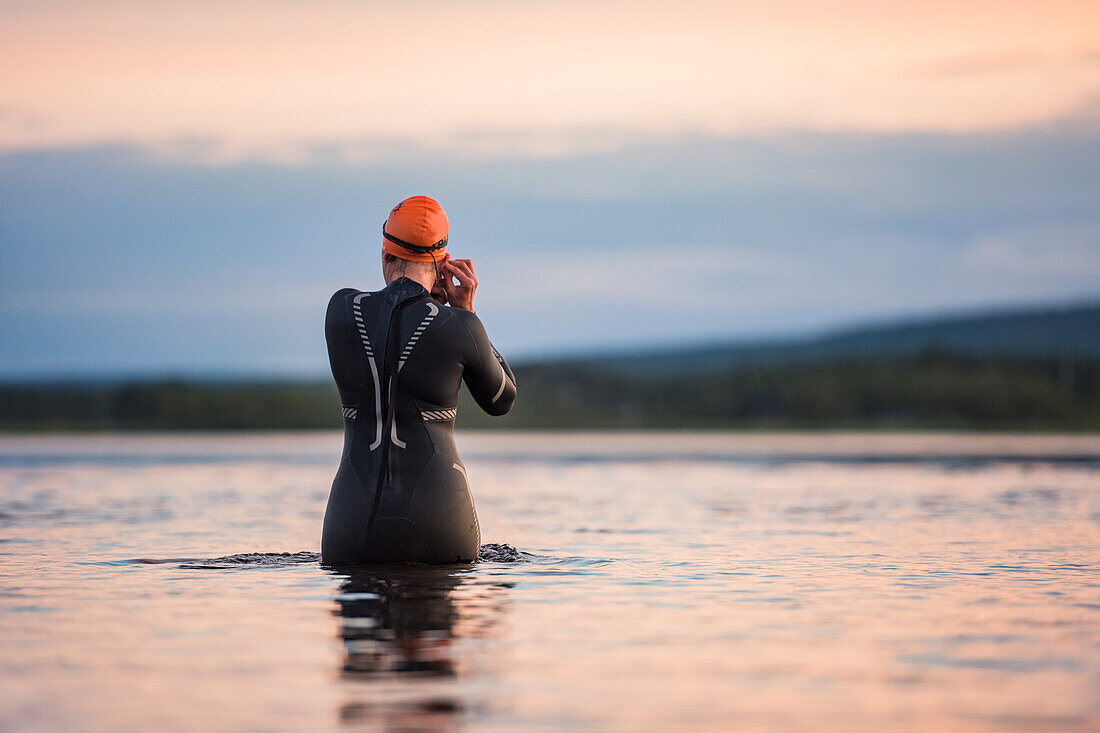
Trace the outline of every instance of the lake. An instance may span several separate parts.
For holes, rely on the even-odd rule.
[[[461,433],[457,435],[480,517],[484,561],[452,567],[384,567],[342,572],[321,568],[316,555],[325,500],[341,451],[338,433],[40,436],[0,437],[0,730],[311,730],[579,730],[912,731],[1100,730],[1100,436],[810,433]]]

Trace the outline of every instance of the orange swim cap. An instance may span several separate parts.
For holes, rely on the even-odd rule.
[[[430,197],[419,195],[404,199],[392,209],[383,227],[383,251],[404,260],[416,262],[427,262],[438,261],[444,253],[448,241],[449,225],[447,216],[440,204]]]

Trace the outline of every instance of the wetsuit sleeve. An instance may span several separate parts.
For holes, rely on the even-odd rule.
[[[349,339],[349,333],[354,333],[347,299],[357,291],[351,288],[346,288],[335,293],[330,300],[326,311],[325,332],[331,369],[337,385],[342,392],[356,390],[361,387],[360,346]]]
[[[464,362],[463,378],[471,394],[479,406],[490,415],[499,416],[509,412],[515,400],[517,393],[515,377],[505,361],[491,344],[484,327],[476,315],[467,311],[455,309],[456,314],[465,326],[470,338],[470,346]]]

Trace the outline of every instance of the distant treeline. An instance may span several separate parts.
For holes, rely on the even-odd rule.
[[[517,374],[520,391],[512,420],[525,427],[636,427],[640,428],[807,427],[910,427],[1078,429],[1100,429],[1100,361],[1065,359],[1034,360],[956,356],[937,351],[911,357],[738,367],[716,373],[679,377],[663,371],[656,376],[586,367],[530,367]],[[489,424],[466,409],[467,424],[482,426]]]
[[[108,384],[104,383],[19,385],[0,386],[0,430],[63,430],[242,429],[331,428],[340,426],[339,400],[335,387],[321,382],[297,383],[216,383],[167,380]]]
[[[511,415],[495,420],[482,414],[463,390],[458,417],[459,427],[556,428],[776,428],[841,427],[1099,430],[1100,426],[1100,359],[1027,359],[1016,357],[976,357],[930,351],[913,356],[733,367],[720,371],[686,377],[667,372],[624,372],[591,364],[532,364],[516,368],[520,396]],[[331,383],[226,383],[161,381],[118,384],[53,384],[0,386],[0,428],[6,431],[64,429],[284,429],[335,428],[341,425],[338,395]]]

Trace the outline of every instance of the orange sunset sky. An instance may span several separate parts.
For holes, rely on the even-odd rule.
[[[47,1],[0,3],[0,151],[124,141],[168,149],[179,140],[205,140],[212,160],[256,156],[292,162],[303,145],[335,144],[351,157],[371,157],[380,141],[405,140],[465,155],[550,155],[686,134],[731,135],[797,128],[870,131],[965,131],[1026,125],[1095,108],[1100,83],[1100,4],[1089,0],[928,2],[704,2],[366,2],[346,0],[243,2]]]

